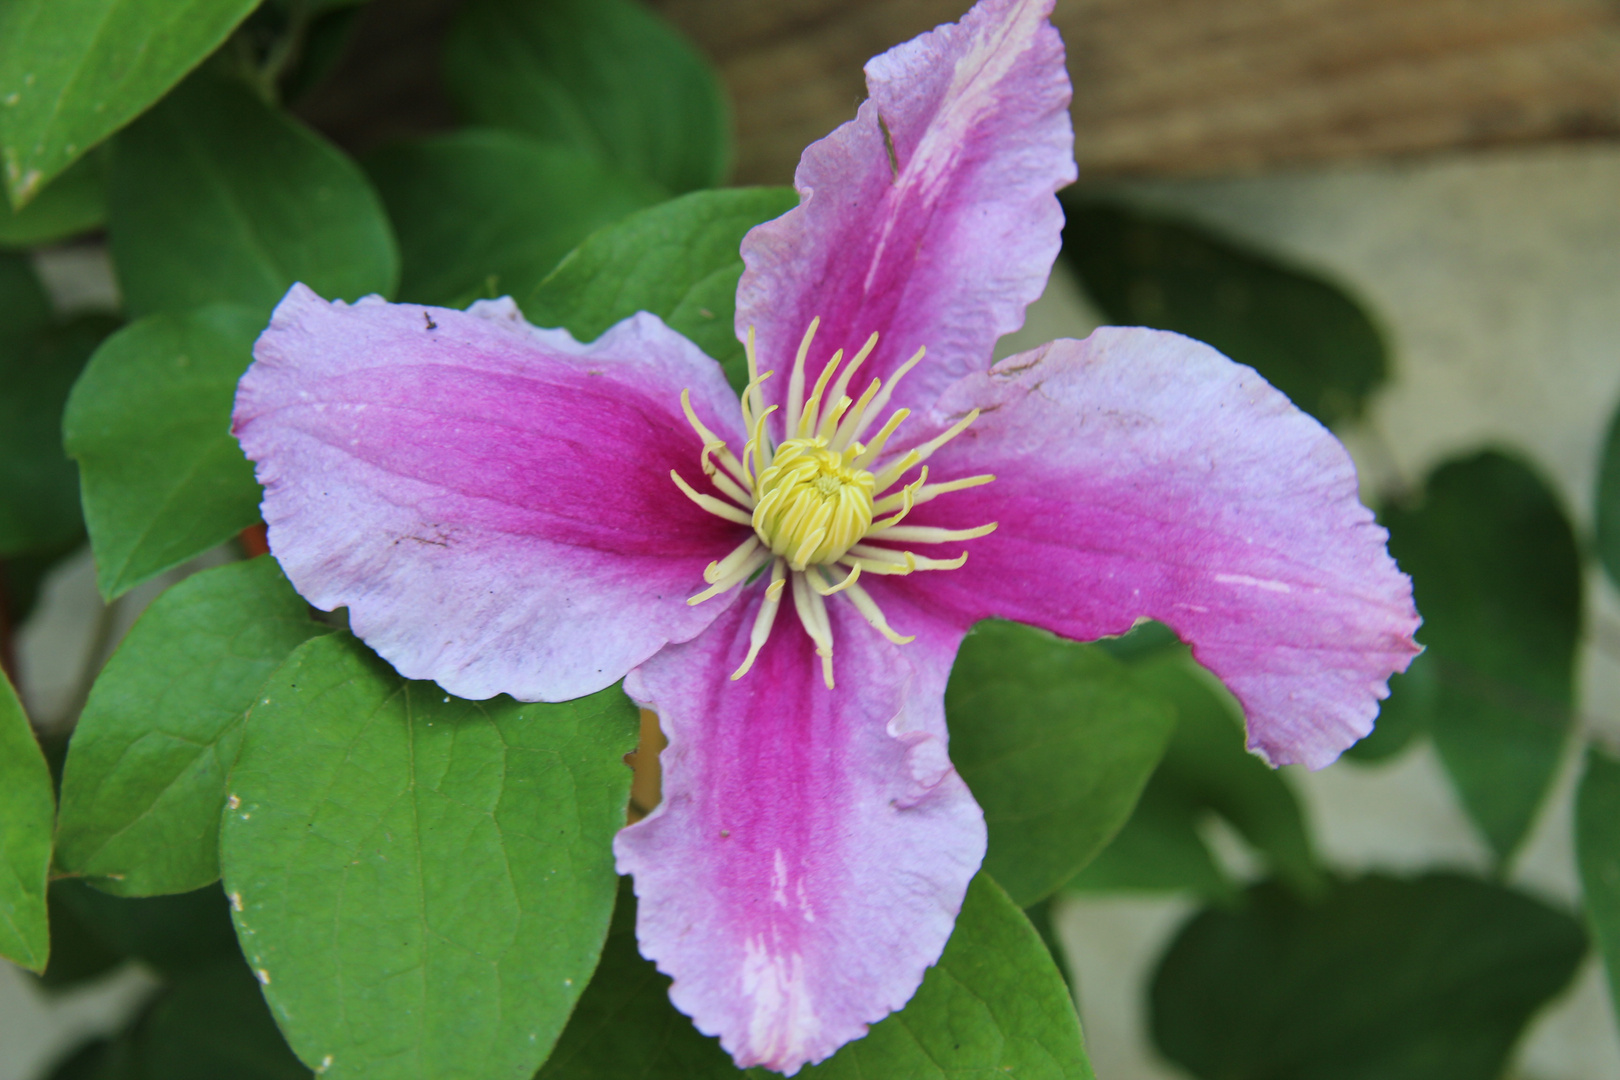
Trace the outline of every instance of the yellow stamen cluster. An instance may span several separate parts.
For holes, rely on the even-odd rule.
[[[873,627],[897,645],[914,640],[894,632],[870,594],[857,583],[862,574],[893,575],[958,568],[966,562],[966,551],[953,559],[930,558],[886,543],[939,544],[970,540],[994,531],[995,523],[961,530],[901,525],[912,508],[947,493],[992,482],[994,476],[980,475],[929,485],[926,466],[911,482],[882,495],[976,419],[976,409],[931,441],[885,459],[888,442],[910,411],[898,408],[866,443],[859,440],[886,406],[898,381],[923,358],[921,349],[897,370],[887,385],[875,378],[858,400],[846,395],[852,378],[879,340],[874,332],[847,365],[840,349],[826,364],[806,399],[805,366],[820,320],[815,319],[801,341],[790,377],[782,442],[774,442],[765,427],[776,406],[764,407],[761,385],[773,372],[759,373],[752,329],[747,340],[749,383],[740,398],[747,439],[740,458],[696,417],[687,391],[682,394],[683,412],[703,442],[699,466],[728,501],[698,492],[672,470],[672,480],[700,507],[729,521],[752,526],[754,534],[704,572],[709,587],[687,601],[694,605],[742,584],[770,564],[770,579],[751,634],[749,653],[732,678],[746,674],[768,638],[784,593],[791,584],[794,606],[821,659],[825,685],[833,687],[832,630],[824,599],[842,592]]]

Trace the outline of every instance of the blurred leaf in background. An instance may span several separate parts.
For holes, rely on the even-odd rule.
[[[1576,795],[1575,822],[1576,855],[1587,919],[1607,970],[1611,1004],[1620,1023],[1620,758],[1594,746],[1587,751],[1584,772]]]
[[[1389,376],[1384,338],[1363,307],[1341,288],[1317,274],[1228,239],[1192,223],[1109,202],[1067,198],[1062,252],[1110,323],[1176,331],[1214,346],[1233,360],[1251,366],[1301,408],[1329,426],[1359,418],[1369,395]]]
[[[461,11],[447,46],[446,75],[450,92],[472,124],[513,129],[590,154],[603,163],[677,194],[720,184],[729,168],[731,156],[730,112],[719,81],[705,60],[664,20],[633,0],[471,0]]]
[[[1085,892],[1185,891],[1209,897],[1230,897],[1235,888],[1208,846],[1201,829],[1212,814],[1223,818],[1262,856],[1274,874],[1304,896],[1319,892],[1323,880],[1301,807],[1284,777],[1245,750],[1241,708],[1220,685],[1179,647],[1146,655],[1133,667],[1137,679],[1175,707],[1177,720],[1167,748],[1130,819],[1111,844],[1069,884],[1072,889]]]
[[[785,212],[799,202],[792,188],[743,188],[690,194],[639,212],[592,235],[561,262],[528,298],[518,298],[526,317],[537,326],[565,326],[577,340],[592,341],[615,323],[641,310],[654,313],[722,364],[734,388],[747,382],[745,355],[734,328],[736,286],[744,268],[738,246],[750,228]]]
[[[366,166],[385,203],[399,237],[403,270],[400,299],[463,308],[474,299],[528,295],[562,258],[593,231],[665,198],[654,185],[570,145],[546,142],[518,132],[475,129],[388,147],[367,159]]]
[[[1088,863],[1126,822],[1175,725],[1175,709],[1103,650],[1059,639],[1043,631],[1009,622],[981,622],[964,640],[950,675],[945,701],[953,761],[983,810],[990,837],[984,867],[1022,908],[1043,900]]]
[[[1617,408],[1610,420],[1599,462],[1599,476],[1595,509],[1596,542],[1597,554],[1612,583],[1620,589],[1620,407]]]
[[[1574,717],[1575,661],[1582,620],[1581,565],[1572,527],[1549,485],[1524,461],[1496,450],[1439,465],[1426,481],[1420,502],[1386,512],[1390,552],[1413,579],[1416,602],[1425,622],[1417,637],[1429,650],[1396,690],[1406,698],[1399,708],[1418,710],[1467,812],[1501,861],[1507,861],[1524,839],[1555,776]]]
[[[21,211],[14,211],[0,197],[0,248],[24,248],[59,242],[100,227],[106,219],[106,183],[109,159],[105,150],[97,150],[75,164],[47,186]]]
[[[258,0],[10,0],[0,6],[0,102],[0,162],[11,207],[19,209],[75,160],[149,107],[224,41],[233,28],[257,6]]]
[[[1587,951],[1581,924],[1568,915],[1507,887],[1448,874],[1410,879],[1370,876],[1337,884],[1316,904],[1270,882],[1251,888],[1237,910],[1208,909],[1195,916],[1173,940],[1154,977],[1151,992],[1152,1034],[1159,1050],[1200,1080],[1311,1078],[1315,1080],[1497,1080],[1533,1014],[1567,986]]]
[[[51,832],[55,807],[50,773],[23,708],[5,673],[0,670],[0,956],[37,973],[46,968],[50,943],[47,919],[46,884],[51,858]]]

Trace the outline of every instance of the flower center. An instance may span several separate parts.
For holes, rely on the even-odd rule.
[[[995,523],[960,530],[900,524],[914,507],[944,494],[992,482],[995,477],[983,474],[930,484],[926,465],[908,483],[901,480],[977,419],[976,408],[935,437],[902,453],[886,451],[887,443],[910,411],[900,407],[863,442],[876,417],[881,415],[901,378],[923,358],[921,349],[894,373],[887,385],[875,378],[857,400],[846,396],[852,377],[878,342],[875,332],[846,365],[841,349],[828,360],[806,398],[805,365],[820,319],[814,319],[801,342],[790,376],[781,442],[773,441],[766,424],[778,406],[765,407],[760,386],[773,372],[759,373],[752,329],[746,342],[750,381],[739,401],[747,440],[739,456],[698,419],[686,390],[682,394],[683,412],[702,442],[701,471],[726,498],[700,493],[672,469],[670,478],[696,505],[726,520],[752,527],[752,535],[704,571],[708,588],[688,599],[694,605],[741,585],[770,565],[769,580],[750,637],[749,652],[732,679],[748,672],[769,636],[788,584],[801,623],[817,649],[826,686],[833,687],[833,639],[825,599],[842,593],[876,631],[898,645],[912,640],[893,631],[873,597],[857,583],[862,575],[899,575],[960,568],[967,559],[966,551],[954,558],[932,558],[892,544],[932,546],[974,539],[995,530]]]
[[[787,559],[791,570],[802,571],[809,565],[833,564],[864,536],[873,523],[874,474],[853,464],[864,448],[857,444],[840,451],[831,449],[825,437],[793,438],[777,448],[771,465],[759,473],[756,483],[757,504],[752,512],[752,524],[759,538],[772,554]]]

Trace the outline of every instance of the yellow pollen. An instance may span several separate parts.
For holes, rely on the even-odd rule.
[[[772,464],[760,472],[756,486],[757,502],[752,514],[752,525],[758,537],[775,556],[786,558],[793,571],[803,571],[806,566],[833,563],[865,536],[872,523],[874,511],[874,475],[850,464],[858,454],[857,447],[834,452],[823,437],[791,439],[777,448]]]
[[[778,407],[765,405],[761,385],[772,373],[759,373],[752,327],[745,338],[749,382],[740,399],[745,442],[737,455],[697,417],[687,393],[682,393],[682,409],[700,440],[699,471],[725,498],[695,490],[677,470],[671,480],[698,506],[727,521],[752,526],[753,533],[728,554],[710,563],[703,576],[708,587],[686,601],[694,605],[749,582],[769,565],[769,580],[751,634],[747,657],[731,678],[743,677],[767,641],[787,585],[804,630],[815,645],[825,684],[833,688],[833,635],[826,603],[841,594],[879,634],[899,645],[913,640],[892,630],[873,596],[857,582],[863,573],[886,576],[956,569],[968,559],[965,550],[952,559],[919,555],[894,543],[933,545],[971,540],[995,530],[995,523],[959,530],[899,524],[916,505],[996,479],[986,474],[930,483],[924,461],[975,421],[977,409],[965,415],[944,432],[910,449],[890,451],[888,444],[910,412],[898,408],[865,443],[860,441],[886,407],[900,379],[923,358],[921,349],[892,373],[887,384],[876,378],[856,400],[847,396],[852,376],[875,348],[879,336],[873,333],[848,363],[839,349],[825,363],[806,400],[806,365],[820,320],[811,323],[798,348],[788,386],[785,413],[777,418],[784,440],[775,442],[768,422]]]

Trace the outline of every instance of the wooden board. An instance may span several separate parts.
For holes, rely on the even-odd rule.
[[[1059,0],[1055,20],[1067,40],[1075,89],[1076,152],[1084,176],[1234,173],[1327,161],[1370,158],[1549,140],[1620,137],[1620,3],[1615,0]],[[737,103],[740,183],[788,181],[802,147],[851,116],[865,92],[860,67],[867,57],[965,11],[965,0],[654,0],[719,64]]]

